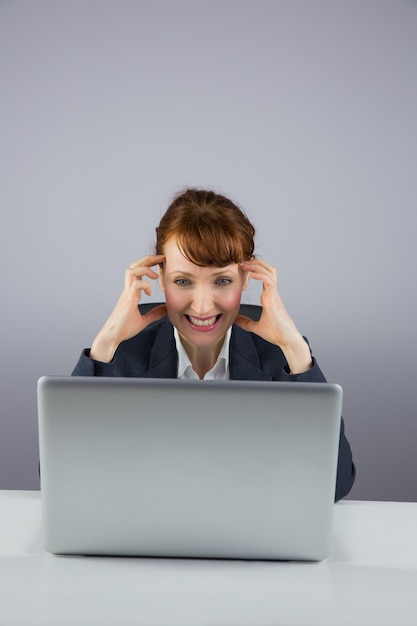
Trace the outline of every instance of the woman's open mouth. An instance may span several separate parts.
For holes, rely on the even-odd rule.
[[[213,329],[216,325],[221,316],[221,314],[205,318],[196,317],[188,315],[184,315],[189,324],[195,329],[202,331],[208,331]]]

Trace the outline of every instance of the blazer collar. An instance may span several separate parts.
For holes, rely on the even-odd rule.
[[[229,362],[230,372],[230,378],[233,380],[264,380],[268,381],[272,380],[272,376],[265,373],[262,369],[259,358],[259,354],[254,341],[252,334],[244,330],[240,327],[234,324],[232,328],[232,333],[230,345],[230,358]]]
[[[147,376],[151,378],[177,378],[178,359],[172,323],[165,316],[160,323],[160,327],[156,333],[155,340],[151,351]]]
[[[229,361],[230,375],[231,380],[272,380],[272,376],[265,374],[262,370],[258,352],[251,334],[236,325],[233,325],[230,343],[230,357]],[[163,318],[161,325],[157,333],[150,357],[148,373],[148,377],[159,378],[176,378],[178,358],[174,336],[173,327],[168,318]]]

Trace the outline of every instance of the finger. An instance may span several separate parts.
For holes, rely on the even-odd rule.
[[[261,267],[267,270],[271,271],[276,272],[276,268],[273,267],[264,261],[258,258],[256,258],[251,260],[242,262],[240,265],[246,270],[250,270],[251,267]]]
[[[234,323],[236,324],[245,330],[251,333],[253,329],[256,324],[257,323],[253,320],[247,317],[242,315],[238,315]]]
[[[253,261],[249,261],[251,262],[247,262],[240,264],[242,270],[247,271],[254,271],[252,270],[262,271],[273,274],[276,274],[277,270],[273,267],[263,262]]]
[[[142,292],[146,293],[146,295],[151,296],[152,294],[152,287],[150,281],[142,280],[138,279],[127,283],[126,286],[126,291],[129,295],[129,298],[135,301],[135,302],[139,302],[141,298]]]
[[[129,266],[129,269],[134,269],[138,267],[145,266],[149,267],[160,264],[164,261],[165,257],[164,255],[148,255],[144,257],[133,263]]]
[[[269,266],[264,266],[260,264],[251,264],[251,266],[241,268],[245,271],[248,272],[251,277],[255,275],[260,276],[266,276],[275,280],[277,277],[277,273],[276,269]]]
[[[153,308],[147,313],[143,315],[142,314],[143,319],[146,319],[147,323],[151,323],[160,319],[166,315],[167,313],[167,308],[165,304],[160,305]]]
[[[263,284],[263,288],[272,288],[276,290],[277,286],[276,275],[262,271],[256,272],[258,271],[251,270],[249,273],[249,277],[255,280],[260,280]]]
[[[141,265],[143,266],[138,266],[133,268],[131,267],[127,268],[126,272],[128,276],[130,276],[134,278],[139,278],[143,276],[147,276],[150,278],[157,278],[159,274],[150,268],[150,267]]]
[[[133,269],[128,268],[125,273],[125,289],[130,289],[131,285],[141,281],[144,276],[145,276],[155,281],[158,277],[158,274],[148,267],[141,266]],[[143,281],[148,287],[149,283],[148,281]],[[147,294],[149,292],[144,288]]]

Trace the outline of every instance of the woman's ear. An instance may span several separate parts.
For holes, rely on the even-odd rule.
[[[163,266],[162,264],[158,266],[158,272],[159,278],[158,278],[160,290],[163,292],[165,292],[164,276],[163,271]]]
[[[245,271],[247,272],[244,272],[243,280],[242,285],[242,291],[246,290],[248,284],[249,278],[249,272]]]

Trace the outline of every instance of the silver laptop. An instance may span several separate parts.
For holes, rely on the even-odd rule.
[[[334,503],[342,398],[341,386],[325,383],[297,383],[81,377],[42,377],[38,383],[38,402],[42,512],[45,550],[57,554],[109,555],[246,559],[300,560],[321,560],[328,556]]]

